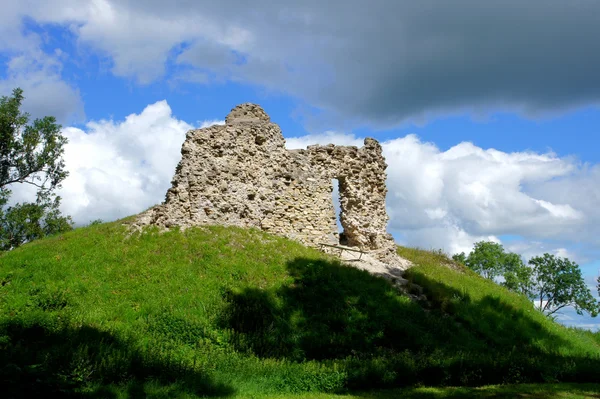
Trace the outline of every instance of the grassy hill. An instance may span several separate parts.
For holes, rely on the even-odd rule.
[[[0,256],[0,389],[11,397],[61,396],[102,398],[238,396],[329,397],[329,393],[342,393],[357,397],[465,397],[466,391],[446,390],[438,395],[432,390],[370,391],[364,390],[421,386],[477,386],[493,384],[600,382],[600,340],[598,334],[569,329],[551,321],[534,310],[530,302],[462,268],[439,253],[399,247],[399,254],[418,264],[408,272],[408,279],[422,288],[429,301],[419,304],[398,293],[388,281],[342,265],[317,251],[259,231],[219,227],[208,227],[163,233],[153,230],[129,236],[121,221],[78,229],[63,235],[34,242]],[[565,392],[592,392],[597,386],[568,387]],[[489,397],[491,391],[462,388],[476,396]],[[515,393],[505,386],[493,392],[509,396]],[[556,397],[562,388],[552,385]]]

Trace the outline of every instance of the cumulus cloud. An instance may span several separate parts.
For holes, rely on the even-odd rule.
[[[180,159],[180,150],[187,131],[195,127],[174,117],[170,108],[166,101],[159,101],[146,107],[141,113],[128,115],[123,121],[104,120],[88,122],[84,129],[65,127],[62,132],[68,139],[64,154],[65,166],[69,173],[58,193],[62,198],[61,212],[71,215],[78,226],[97,219],[108,221],[138,213],[163,201],[176,166]],[[27,185],[14,184],[10,187],[13,192],[11,203],[31,201],[35,198],[35,189]],[[223,121],[207,121],[197,123],[201,128],[216,124],[223,124]]]
[[[239,0],[209,1],[176,0],[169,2],[153,0],[123,2],[114,0],[48,0],[15,3],[5,9],[1,18],[16,39],[25,40],[15,27],[15,22],[26,16],[40,23],[60,24],[72,30],[80,44],[98,51],[111,61],[113,74],[135,79],[141,83],[148,83],[163,76],[169,64],[191,67],[173,78],[205,83],[209,79],[229,79],[246,82],[290,93],[345,120],[353,119],[381,125],[391,125],[407,121],[421,122],[440,114],[469,111],[480,114],[501,109],[537,116],[600,102],[600,83],[595,74],[600,67],[600,46],[594,38],[600,36],[600,3],[592,1],[533,0],[528,2],[510,0],[491,4],[473,0],[439,2],[434,0],[381,2],[359,0],[295,1],[275,5],[271,0],[258,0],[251,3]]]
[[[204,121],[198,122],[198,128],[204,128],[209,127],[215,125],[223,125],[225,124],[225,120],[206,120],[208,121]]]
[[[338,145],[355,146],[359,147],[363,145],[364,139],[358,138],[351,134],[346,134],[333,131],[327,131],[321,134],[312,134],[296,137],[286,138],[286,148],[291,149],[302,149],[314,144],[326,145],[332,143]]]
[[[516,241],[511,241],[504,244],[505,248],[509,251],[521,254],[524,260],[527,261],[534,256],[538,256],[544,253],[549,253],[558,257],[567,258],[577,263],[585,263],[590,260],[584,255],[586,254],[564,247],[565,242],[547,242],[534,238],[526,241],[521,239]]]
[[[145,107],[141,113],[127,116],[124,121],[117,122],[110,120],[89,122],[84,129],[69,127],[62,131],[69,141],[65,153],[65,162],[69,175],[59,193],[63,199],[63,211],[71,215],[77,223],[85,223],[95,219],[112,220],[139,212],[157,203],[161,202],[168,187],[175,167],[180,158],[180,148],[186,133],[192,126],[173,117],[169,106],[164,100]]]
[[[582,213],[585,217],[586,223],[582,224],[578,231],[578,235],[586,235],[597,248],[600,244],[600,235],[596,227],[600,225],[600,213],[597,206],[600,202],[600,165],[596,164],[594,165],[584,164],[571,175],[563,176],[548,182],[536,182],[529,185],[528,190],[535,196],[543,200],[556,201],[565,204],[569,204]]]

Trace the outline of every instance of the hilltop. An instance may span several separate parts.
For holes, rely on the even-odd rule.
[[[132,235],[124,225],[128,220],[80,228],[65,234],[35,241],[0,256],[0,380],[7,397],[64,396],[89,397],[127,397],[280,396],[337,393],[372,397],[363,390],[417,386],[480,386],[490,384],[536,383],[599,383],[600,347],[599,335],[567,328],[544,317],[527,300],[464,269],[440,253],[399,247],[399,255],[416,264],[404,274],[411,288],[427,298],[420,302],[397,290],[392,282],[343,264],[336,259],[293,241],[254,229],[208,226],[162,232],[153,227]],[[587,393],[598,387],[591,385],[567,389]],[[442,397],[418,391],[401,391],[419,397]],[[466,391],[454,390],[451,395],[464,396]]]

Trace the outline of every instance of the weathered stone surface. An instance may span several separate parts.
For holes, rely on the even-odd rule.
[[[380,144],[376,140],[367,138],[362,148],[330,145],[314,145],[302,150],[286,150],[284,138],[278,125],[271,123],[269,117],[259,105],[245,103],[234,108],[226,118],[226,124],[189,131],[181,150],[182,158],[176,169],[171,188],[167,192],[165,202],[140,215],[137,226],[152,224],[165,228],[176,226],[184,227],[212,224],[254,227],[299,241],[307,245],[317,247],[319,243],[339,244],[334,207],[332,199],[333,179],[338,179],[341,208],[340,219],[348,245],[371,251],[378,259],[393,263],[396,259],[394,241],[386,230],[388,219],[385,208],[386,184],[386,165]]]

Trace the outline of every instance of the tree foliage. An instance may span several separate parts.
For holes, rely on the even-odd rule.
[[[24,243],[47,235],[61,232],[71,229],[72,222],[70,217],[61,215],[59,210],[60,198],[55,192],[67,175],[63,159],[64,147],[67,141],[60,133],[61,127],[51,115],[29,123],[30,116],[20,110],[24,98],[22,89],[13,90],[12,96],[4,96],[0,98],[0,251],[14,248]],[[23,184],[35,187],[36,197],[34,202],[9,205],[11,190],[16,184]]]
[[[515,253],[504,253],[504,271],[503,275],[504,281],[502,285],[513,291],[523,294],[529,297],[532,295],[532,270],[522,260],[521,256]]]
[[[501,284],[513,291],[522,294],[535,301],[538,309],[549,316],[568,306],[572,306],[579,314],[586,312],[593,316],[597,315],[599,311],[599,305],[586,285],[578,265],[566,258],[560,258],[550,254],[531,258],[527,266],[518,254],[506,252],[500,243],[482,241],[476,243],[468,256],[463,253],[453,255],[453,259],[464,264],[484,277],[496,281],[502,280]]]
[[[544,255],[531,258],[529,263],[532,267],[532,280],[535,298],[539,303],[540,310],[548,315],[552,315],[561,309],[567,306],[572,306],[578,314],[583,314],[584,311],[595,317],[598,313],[598,303],[594,298],[586,285],[580,269],[578,265],[567,258],[562,258],[546,253]]]
[[[476,243],[473,251],[469,255],[466,260],[466,265],[486,278],[494,280],[493,279],[503,274],[504,264],[504,250],[501,244],[490,242],[481,241]]]

